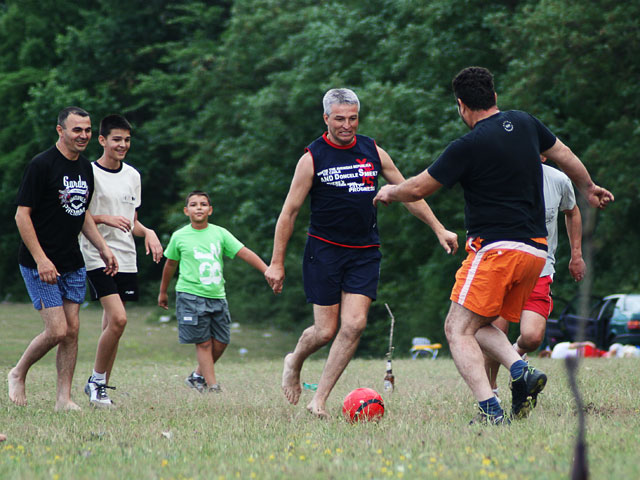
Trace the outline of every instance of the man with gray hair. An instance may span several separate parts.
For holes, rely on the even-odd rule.
[[[282,384],[284,395],[290,403],[297,404],[301,393],[300,375],[303,363],[310,355],[331,341],[335,337],[315,394],[306,409],[322,419],[328,416],[325,405],[329,394],[354,354],[367,321],[368,309],[376,296],[381,258],[376,212],[372,202],[378,188],[378,176],[382,175],[388,183],[397,184],[405,180],[388,154],[369,137],[356,134],[359,123],[359,99],[353,91],[342,88],[329,90],[323,98],[325,133],[309,145],[298,163],[276,226],[272,259],[264,275],[275,293],[281,293],[285,275],[284,262],[286,249],[298,212],[308,194],[311,198],[311,216],[303,262],[304,288],[308,303],[313,303],[314,324],[303,331],[294,350],[285,357]],[[445,229],[424,200],[404,203],[409,211],[432,228],[445,251],[452,254],[457,250],[457,235]]]
[[[349,105],[356,105],[359,113],[360,107],[360,103],[358,97],[352,90],[344,88],[338,88],[327,91],[323,98],[323,107],[325,115],[330,116],[332,105],[336,104]]]

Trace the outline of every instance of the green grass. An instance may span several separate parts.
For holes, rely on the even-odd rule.
[[[304,409],[312,394],[304,390],[299,406],[289,406],[280,392],[281,358],[294,345],[298,332],[283,332],[240,326],[216,371],[225,391],[222,395],[201,395],[184,387],[183,380],[194,367],[193,346],[178,345],[174,322],[164,326],[150,320],[158,314],[154,308],[137,307],[130,310],[130,320],[121,345],[112,380],[118,389],[111,393],[119,408],[113,411],[99,411],[89,408],[82,387],[91,368],[100,324],[100,311],[94,308],[83,309],[79,359],[74,382],[74,398],[84,407],[81,412],[54,413],[55,362],[52,352],[32,368],[27,379],[28,408],[15,407],[7,398],[6,382],[0,382],[0,430],[8,435],[8,441],[0,445],[0,479],[95,479],[278,478],[333,479],[350,478],[545,479],[568,478],[577,423],[562,361],[535,358],[532,363],[549,373],[549,383],[530,419],[503,428],[468,427],[468,420],[475,414],[472,397],[450,359],[394,360],[397,390],[391,395],[383,395],[387,412],[380,423],[348,425],[339,415],[342,399],[350,390],[365,385],[382,392],[384,360],[353,360],[340,380],[329,400],[330,421],[314,420]],[[640,464],[637,459],[640,424],[638,401],[640,361],[635,359],[587,359],[581,363],[579,379],[586,407],[589,462],[592,478],[640,478]],[[41,331],[39,315],[27,305],[1,305],[0,363],[5,376],[32,337]],[[312,357],[303,368],[303,381],[317,383],[324,361]],[[501,371],[500,386],[505,405],[509,405],[507,375]],[[237,352],[242,347],[249,351],[243,357]]]

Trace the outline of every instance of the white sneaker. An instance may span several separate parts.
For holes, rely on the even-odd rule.
[[[95,382],[90,376],[84,389],[85,394],[89,395],[90,404],[99,408],[110,408],[114,407],[114,404],[108,396],[106,389],[114,389],[116,388],[105,384]]]

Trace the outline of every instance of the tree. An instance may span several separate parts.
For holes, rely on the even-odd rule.
[[[579,154],[597,181],[612,190],[618,199],[598,220],[596,232],[595,288],[602,293],[640,289],[640,273],[626,266],[640,259],[632,241],[620,242],[640,233],[634,214],[639,195],[631,180],[640,173],[634,157],[639,145],[639,104],[635,93],[639,64],[635,59],[640,42],[637,21],[640,6],[591,1],[475,0],[418,2],[410,0],[330,1],[319,4],[310,0],[132,1],[115,11],[107,0],[75,6],[80,13],[72,24],[53,1],[0,3],[0,96],[9,122],[0,129],[0,195],[5,205],[11,205],[26,161],[55,141],[52,122],[61,106],[76,103],[91,111],[95,125],[104,114],[122,112],[134,125],[133,145],[128,157],[143,175],[142,221],[157,230],[165,245],[171,232],[186,221],[181,212],[184,195],[194,188],[208,190],[214,201],[213,221],[226,227],[268,262],[275,224],[297,161],[307,144],[323,132],[321,97],[327,89],[340,85],[354,89],[362,101],[360,133],[374,137],[407,177],[426,169],[450,141],[467,131],[456,112],[449,82],[461,68],[474,64],[490,68],[495,75],[500,107],[526,109],[544,121]],[[359,354],[378,354],[386,350],[387,313],[382,305],[389,303],[397,317],[396,344],[409,346],[410,337],[426,335],[435,341],[444,341],[443,324],[454,274],[464,255],[445,256],[431,231],[395,204],[378,212],[383,256],[381,286]],[[230,262],[226,270],[231,306],[237,318],[288,326],[308,323],[312,316],[302,294],[301,261],[309,212],[303,208],[287,252],[287,278],[284,293],[275,299],[259,276],[248,274],[241,262]],[[13,259],[18,242],[11,206],[0,217],[0,296],[24,294]],[[442,222],[464,239],[463,201],[460,189],[435,194],[428,202]],[[570,297],[575,289],[567,274],[568,246],[561,235],[554,292]],[[154,300],[160,274],[159,267],[140,261],[143,298]],[[94,140],[87,154],[96,159],[100,148]]]
[[[55,120],[57,112],[50,116],[48,110],[29,111],[28,101],[31,94],[49,73],[60,59],[52,45],[57,37],[67,29],[66,18],[58,2],[47,0],[39,1],[25,0],[2,2],[0,11],[0,98],[4,112],[0,138],[0,201],[4,207],[0,216],[0,293],[0,299],[25,295],[16,262],[19,238],[14,219],[15,211],[15,198],[25,165],[34,155],[48,147],[57,138],[55,132]],[[80,8],[79,2],[67,2],[67,8]]]
[[[596,182],[610,189],[616,197],[616,201],[600,214],[594,234],[595,262],[587,268],[594,273],[594,290],[603,294],[637,291],[640,286],[640,273],[626,266],[640,261],[640,255],[628,239],[638,237],[640,226],[633,219],[639,194],[632,181],[640,172],[636,156],[640,143],[640,103],[635,92],[635,83],[640,74],[640,64],[636,59],[636,53],[640,47],[640,30],[636,27],[640,5],[620,5],[610,1],[567,2],[556,0],[549,0],[525,5],[516,17],[497,16],[494,21],[503,36],[501,53],[509,65],[503,83],[504,87],[503,107],[512,105],[531,112],[547,123],[558,136],[573,149],[586,165]],[[554,291],[566,299],[577,293],[568,273],[569,249],[561,235]]]

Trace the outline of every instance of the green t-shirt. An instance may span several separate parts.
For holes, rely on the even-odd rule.
[[[244,245],[238,240],[226,229],[216,225],[210,224],[204,229],[200,230],[194,229],[190,224],[181,228],[172,234],[169,244],[164,252],[166,258],[179,262],[179,277],[176,286],[176,291],[188,293],[208,298],[225,299],[225,294],[223,271],[223,255],[233,258]]]

